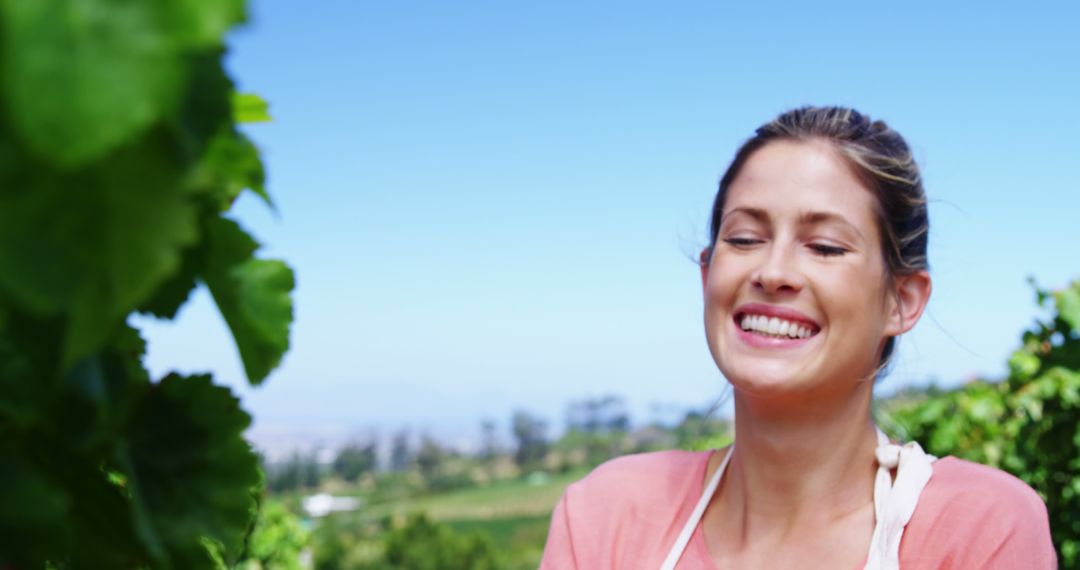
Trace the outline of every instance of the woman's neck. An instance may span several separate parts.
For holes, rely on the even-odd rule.
[[[744,533],[756,527],[782,532],[803,526],[829,522],[866,508],[873,500],[876,434],[870,415],[870,383],[861,383],[841,398],[807,399],[785,409],[774,402],[760,401],[737,394],[735,400],[735,422],[737,442],[725,479],[724,490],[718,496],[730,525],[738,519]]]

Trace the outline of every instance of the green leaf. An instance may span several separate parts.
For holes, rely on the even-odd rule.
[[[58,486],[38,467],[30,463],[10,444],[14,441],[10,434],[0,431],[3,439],[0,443],[0,503],[3,507],[0,511],[0,561],[11,563],[20,561],[26,564],[39,563],[61,548],[67,533],[63,530],[66,513],[71,504],[72,499],[64,489]]]
[[[101,428],[106,414],[110,411],[105,377],[99,359],[89,356],[75,363],[66,375],[62,384],[61,396],[53,412],[57,414],[55,421],[70,434],[69,442],[81,452],[86,452],[97,445],[104,434]]]
[[[63,324],[57,319],[47,319],[33,318],[12,305],[4,309],[7,314],[7,326],[0,334],[0,426],[16,430],[28,430],[40,422],[48,422],[55,394],[55,388],[62,375],[53,369],[59,360],[59,341],[63,334]]]
[[[289,329],[292,319],[292,304],[290,293],[294,286],[293,272],[282,262],[274,260],[260,260],[253,257],[258,244],[234,222],[224,218],[213,220],[207,231],[209,250],[204,279],[234,337],[250,383],[254,385],[259,384],[279,363],[289,344]]]
[[[0,423],[19,429],[25,429],[40,421],[41,417],[47,410],[43,409],[40,383],[41,379],[35,373],[34,367],[10,340],[0,335],[0,398]]]
[[[135,540],[125,490],[110,479],[107,458],[111,457],[112,444],[134,395],[142,394],[148,384],[139,361],[144,345],[135,330],[123,326],[100,354],[82,359],[61,377],[55,377],[58,359],[51,355],[56,347],[40,347],[41,330],[35,330],[35,321],[20,315],[15,322],[26,339],[0,340],[0,444],[9,443],[8,451],[20,465],[8,468],[0,467],[0,471],[25,472],[66,503],[55,528],[27,531],[49,537],[49,557],[55,561],[69,560],[68,568],[134,568],[143,557],[142,549]],[[34,519],[16,510],[11,501],[0,498],[16,526]],[[2,408],[10,404],[20,415],[10,415]],[[32,496],[33,489],[15,492]],[[0,547],[0,553],[9,553],[13,549]]]
[[[1080,280],[1063,289],[1053,293],[1057,310],[1061,318],[1070,326],[1072,331],[1080,332]]]
[[[11,555],[26,562],[18,567],[40,567],[44,559],[69,561],[66,568],[134,568],[143,557],[142,550],[134,540],[128,506],[120,488],[109,481],[106,473],[101,468],[100,456],[83,454],[68,446],[64,433],[49,434],[36,432],[22,434],[17,439],[3,433],[5,444],[0,444],[0,502],[5,506],[0,511],[0,559]],[[21,448],[10,442],[22,442]]]
[[[57,399],[50,409],[51,417],[46,420],[51,429],[63,434],[70,446],[80,453],[106,453],[116,433],[121,429],[133,402],[138,401],[149,385],[149,378],[141,362],[146,345],[135,329],[121,325],[104,349],[94,355],[78,360],[63,377]]]
[[[193,48],[219,47],[222,43],[225,35],[232,26],[245,20],[245,0],[174,0],[169,2],[151,3],[158,4],[174,42],[182,46]]]
[[[159,3],[94,0],[79,2],[58,0],[8,1],[0,3],[3,38],[3,87],[13,122],[22,139],[41,157],[64,167],[74,167],[101,156],[136,132],[148,127],[173,105],[183,83],[184,70],[165,31],[160,24]]]
[[[118,0],[10,0],[0,3],[0,34],[3,38],[0,66],[3,70],[2,87],[17,133],[39,157],[65,168],[75,167],[100,157],[147,128],[175,108],[187,79],[187,58],[196,50],[219,47],[228,28],[243,18],[243,0],[189,0],[169,2],[134,2]]]
[[[240,123],[249,123],[268,122],[272,120],[268,110],[269,106],[267,102],[256,94],[246,93],[234,93],[233,98],[233,114],[235,122]]]
[[[1035,292],[1036,296],[1036,304],[1041,307],[1045,302],[1049,295],[1047,291],[1040,286],[1033,275],[1029,275],[1026,280]]]
[[[265,173],[258,150],[247,137],[230,129],[219,133],[212,139],[191,178],[191,185],[195,190],[212,196],[215,204],[216,211],[224,211],[229,209],[235,200],[244,189],[250,189],[272,208],[275,206],[265,188]]]
[[[161,283],[152,296],[139,306],[137,310],[142,313],[147,313],[161,319],[173,319],[186,301],[196,286],[204,253],[201,247],[192,247],[182,253],[179,269],[171,276]]]
[[[188,58],[190,75],[187,91],[176,113],[169,117],[166,122],[177,137],[187,157],[193,161],[201,159],[211,139],[224,130],[231,130],[234,126],[231,107],[231,95],[233,91],[233,84],[226,73],[222,61],[224,49],[217,49]]]
[[[216,570],[229,570],[229,566],[225,560],[225,554],[223,551],[223,546],[218,542],[206,537],[201,537],[200,542],[204,548],[207,555],[210,561],[209,569]]]
[[[221,544],[227,557],[239,555],[255,506],[253,488],[261,481],[256,456],[242,436],[250,421],[250,416],[241,409],[238,401],[227,388],[214,385],[208,375],[187,377],[171,374],[149,389],[143,400],[139,403],[125,432],[118,463],[127,476],[139,535],[149,551],[155,554],[160,566],[176,568],[207,567],[210,556],[204,545],[205,538]]]
[[[1018,350],[1013,353],[1008,362],[1011,373],[1014,378],[1021,379],[1027,379],[1032,377],[1039,369],[1041,362],[1037,356],[1025,350]]]
[[[63,362],[70,364],[101,346],[128,313],[152,294],[160,283],[179,269],[181,249],[197,240],[196,215],[183,183],[183,163],[176,160],[176,149],[168,138],[156,133],[126,146],[121,151],[87,169],[63,173],[51,170],[41,163],[28,162],[23,172],[11,173],[0,184],[0,288],[33,313],[44,315],[65,315],[68,321]]]
[[[297,517],[290,512],[280,501],[266,498],[260,506],[257,521],[249,537],[247,550],[245,556],[249,563],[248,568],[271,568],[279,570],[300,570],[304,567],[299,562],[301,554],[308,542],[308,536]]]

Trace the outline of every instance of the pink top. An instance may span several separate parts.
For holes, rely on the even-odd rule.
[[[584,479],[569,486],[555,510],[540,570],[658,569],[703,491],[708,460],[712,452],[665,451],[620,457],[603,464]],[[920,496],[918,505],[905,531],[899,550],[902,570],[931,569],[1003,569],[1048,570],[1058,568],[1044,503],[1030,487],[1011,475],[995,469],[948,456],[935,462],[931,479]],[[676,568],[683,569],[713,569],[714,567],[699,524]]]

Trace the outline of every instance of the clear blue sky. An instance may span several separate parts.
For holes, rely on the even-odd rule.
[[[235,214],[266,246],[264,254],[286,259],[298,273],[292,352],[261,389],[240,389],[258,427],[416,428],[456,437],[474,431],[484,416],[505,423],[515,407],[543,414],[559,426],[567,401],[610,392],[625,396],[638,422],[652,418],[654,404],[702,407],[717,397],[723,383],[704,345],[698,271],[689,258],[704,244],[706,218],[717,180],[736,148],[757,126],[793,105],[842,103],[887,121],[909,139],[923,168],[931,205],[931,258],[934,292],[927,318],[901,343],[900,362],[881,390],[934,379],[952,385],[974,374],[995,376],[1036,312],[1026,276],[1054,288],[1080,275],[1080,35],[1076,2],[997,8],[985,3],[859,3],[583,2],[387,2],[254,0],[249,24],[232,35],[229,67],[240,88],[268,99],[275,121],[247,129],[262,150],[280,217],[249,196],[238,203]],[[228,385],[244,386],[238,356],[206,293],[200,291],[174,325],[146,322],[153,372],[211,370]]]

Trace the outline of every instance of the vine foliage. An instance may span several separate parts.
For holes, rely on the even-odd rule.
[[[1009,377],[1001,382],[976,381],[963,387],[904,404],[887,412],[895,433],[903,440],[918,440],[930,453],[940,456],[951,455],[1000,468],[1013,474],[1034,488],[1047,504],[1052,537],[1063,568],[1080,567],[1080,280],[1060,290],[1049,292],[1035,288],[1039,306],[1053,305],[1050,317],[1036,322],[1033,328],[1023,334],[1021,347],[1009,358]]]
[[[274,369],[288,347],[293,273],[283,262],[256,257],[258,244],[227,212],[240,193],[249,189],[267,202],[262,163],[255,146],[237,128],[237,122],[267,119],[265,105],[256,97],[237,94],[222,65],[225,33],[245,18],[244,0],[173,0],[154,2],[111,0],[1,0],[0,9],[0,568],[204,568],[235,560],[243,549],[262,481],[256,457],[241,435],[251,421],[231,392],[206,375],[151,378],[142,364],[145,343],[128,318],[136,312],[172,320],[197,285],[207,287],[233,336],[249,382],[258,385]]]

